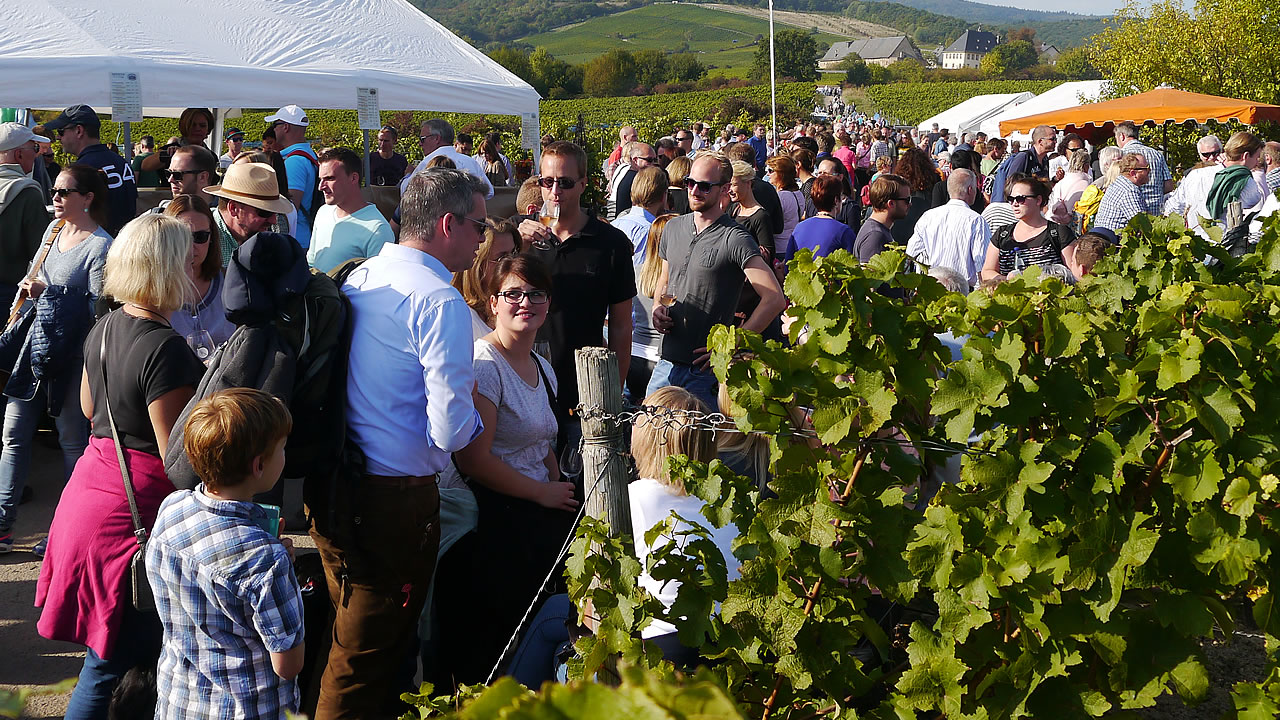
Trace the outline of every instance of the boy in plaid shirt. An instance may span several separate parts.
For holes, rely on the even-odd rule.
[[[292,426],[289,412],[279,400],[258,390],[240,388],[216,392],[196,405],[185,424],[185,451],[203,483],[194,490],[175,492],[164,501],[146,549],[147,571],[165,636],[157,673],[157,719],[218,718],[283,718],[286,710],[297,710],[298,692],[294,679],[303,665],[303,607],[291,560],[292,548],[288,540],[281,541],[258,526],[267,515],[251,498],[274,487],[284,466],[284,444]]]

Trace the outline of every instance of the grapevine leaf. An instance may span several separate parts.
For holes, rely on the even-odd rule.
[[[1166,350],[1160,357],[1160,368],[1156,386],[1161,390],[1168,390],[1174,386],[1191,380],[1200,370],[1200,356],[1203,350],[1203,343],[1197,338],[1192,336],[1178,346]]]
[[[1189,658],[1175,667],[1170,675],[1175,689],[1184,701],[1193,703],[1201,701],[1207,695],[1209,686],[1209,677],[1206,669],[1199,659]]]
[[[1243,423],[1243,414],[1231,390],[1224,386],[1220,386],[1211,394],[1204,396],[1203,403],[1197,407],[1197,416],[1217,442],[1224,444],[1228,442],[1231,438],[1232,431],[1240,428]]]
[[[1275,592],[1265,592],[1254,603],[1252,614],[1257,626],[1272,637],[1280,637],[1280,606],[1277,605]]]
[[[1280,715],[1280,700],[1258,683],[1246,682],[1235,683],[1232,692],[1233,703],[1237,713],[1237,720],[1273,720]]]

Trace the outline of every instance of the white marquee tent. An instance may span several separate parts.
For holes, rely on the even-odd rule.
[[[981,123],[980,130],[990,137],[1000,137],[999,125],[1001,121],[1078,106],[1084,102],[1089,102],[1101,95],[1106,81],[1099,80],[1063,83],[1020,104],[988,118]],[[1024,141],[1029,140],[1029,135],[1017,133],[1009,138]]]
[[[933,123],[937,123],[940,129],[949,129],[958,141],[958,133],[977,132],[981,124],[988,118],[1033,97],[1029,91],[1011,94],[995,94],[975,96],[964,101],[919,124],[920,131],[927,132],[931,130]]]
[[[0,105],[57,110],[81,102],[110,113],[110,72],[137,73],[146,116],[176,116],[184,107],[237,108],[273,108],[295,103],[306,109],[355,109],[357,87],[377,88],[382,109],[515,114],[537,113],[539,96],[533,88],[403,0],[217,0],[177,2],[170,0],[43,0],[35,4],[8,0],[0,4]]]

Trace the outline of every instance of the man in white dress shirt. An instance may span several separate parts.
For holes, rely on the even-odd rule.
[[[925,212],[918,220],[913,234],[907,245],[907,254],[920,263],[932,267],[947,267],[966,277],[972,287],[977,284],[992,232],[986,220],[970,208],[976,193],[976,177],[972,171],[964,169],[952,170],[947,182],[950,201],[944,205]]]
[[[455,148],[455,133],[451,124],[441,119],[429,119],[421,124],[419,141],[424,157],[412,173],[406,175],[399,185],[403,197],[406,191],[411,178],[427,169],[427,165],[433,158],[443,155],[452,160],[456,168],[465,171],[479,179],[485,188],[485,198],[493,198],[494,190],[482,166],[470,156],[458,152]]]
[[[470,267],[484,238],[485,186],[465,171],[433,167],[413,177],[402,200],[402,229],[399,244],[389,244],[351,273],[342,288],[351,302],[353,327],[348,360],[347,411],[350,444],[364,453],[364,472],[353,479],[344,473],[328,513],[313,513],[313,536],[319,549],[335,611],[332,646],[321,684],[316,720],[399,716],[401,668],[416,642],[416,630],[435,565],[440,533],[437,476],[450,462],[450,454],[467,446],[483,428],[474,404],[471,310],[450,283],[453,273]]]

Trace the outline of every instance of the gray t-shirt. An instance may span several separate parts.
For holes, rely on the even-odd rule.
[[[100,226],[95,232],[65,253],[59,248],[60,241],[53,244],[39,272],[40,279],[48,285],[78,288],[86,290],[96,299],[102,294],[103,278],[107,253],[113,238]],[[43,243],[47,241],[56,221],[46,231],[42,244],[28,268],[28,274],[43,252]]]
[[[675,325],[663,340],[661,355],[667,361],[688,365],[692,363],[694,350],[706,346],[709,330],[716,324],[732,324],[745,278],[744,270],[750,259],[760,255],[759,247],[751,234],[725,214],[701,232],[695,234],[694,215],[688,214],[672,219],[664,228],[658,254],[669,264],[667,292],[676,296],[676,304],[670,309]]]
[[[549,482],[549,473],[544,461],[556,441],[558,424],[540,375],[535,386],[531,386],[520,377],[497,348],[484,339],[474,342],[474,369],[478,393],[495,404],[497,411],[496,427],[491,450],[492,454],[518,472],[538,482]],[[553,393],[557,387],[554,372],[548,362],[534,354],[535,359],[551,385]]]

